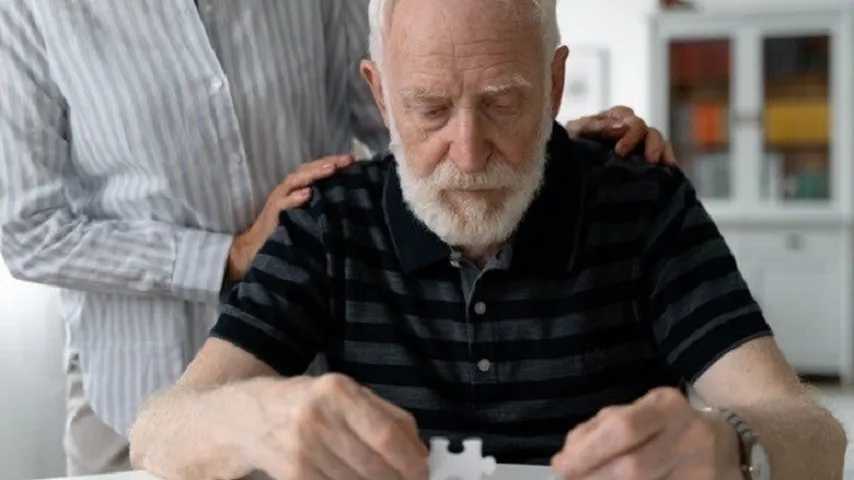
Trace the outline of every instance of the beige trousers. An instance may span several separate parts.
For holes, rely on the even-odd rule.
[[[93,411],[83,388],[83,376],[77,355],[69,352],[66,370],[66,418],[64,442],[67,472],[69,476],[95,475],[130,470],[129,447],[127,439],[102,422]]]

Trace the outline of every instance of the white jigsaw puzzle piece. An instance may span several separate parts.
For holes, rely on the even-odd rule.
[[[486,475],[494,475],[496,468],[496,461],[494,457],[482,457],[482,440],[474,438],[470,438],[463,441],[463,451],[457,455],[449,451],[450,442],[447,438],[435,437],[430,440],[429,468],[430,474],[430,480],[480,480]]]

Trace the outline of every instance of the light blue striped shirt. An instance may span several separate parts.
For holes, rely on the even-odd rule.
[[[358,76],[358,62],[367,52],[367,0],[200,0],[198,10],[192,0],[0,0],[0,216],[3,256],[11,272],[19,278],[63,287],[61,311],[67,326],[69,349],[80,353],[85,388],[96,413],[119,432],[126,432],[143,397],[174,382],[203,342],[216,316],[216,307],[232,236],[250,226],[263,206],[268,193],[299,164],[325,155],[349,152],[354,135],[376,150],[386,148],[387,136],[367,88]]]

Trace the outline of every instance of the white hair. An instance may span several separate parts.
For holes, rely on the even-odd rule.
[[[394,9],[400,0],[371,0],[369,10],[370,34],[370,51],[371,59],[381,67],[383,62],[385,36],[389,33]],[[535,18],[540,25],[546,57],[546,61],[550,63],[551,57],[560,44],[560,32],[557,17],[556,6],[557,0],[528,0],[531,5]],[[520,1],[518,0],[492,0],[506,4]]]

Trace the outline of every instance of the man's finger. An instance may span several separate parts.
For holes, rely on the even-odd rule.
[[[321,440],[320,444],[312,447],[313,454],[320,457],[315,459],[320,469],[328,476],[335,479],[373,480],[375,478],[395,478],[396,474],[391,466],[386,463],[383,458],[374,452],[358,438],[343,421],[336,430],[331,432],[322,432],[318,435]]]
[[[366,387],[362,387],[362,392],[367,396],[369,400],[373,402],[376,407],[382,409],[409,427],[416,438],[418,438],[417,424],[411,414],[393,404],[386,401],[370,389]],[[419,440],[417,446],[421,448],[422,452],[425,456],[429,453],[424,445]]]
[[[692,450],[691,445],[686,445],[686,433],[692,419],[696,417],[696,412],[679,393],[669,389],[655,389],[636,403],[644,405],[658,406],[662,412],[668,415],[667,427],[644,443],[603,465],[589,474],[587,478],[595,479],[626,478],[656,478],[667,479],[678,468],[683,459],[679,452],[684,449]]]
[[[573,442],[585,436],[596,429],[600,424],[602,420],[602,412],[612,409],[620,408],[622,407],[609,407],[602,410],[595,416],[589,420],[575,427],[572,431],[568,433],[566,438],[567,442],[573,441]]]
[[[411,414],[391,403],[384,400],[368,388],[363,388],[363,392],[367,397],[377,408],[382,410],[396,421],[404,430],[410,442],[409,447],[426,462],[429,452],[427,448],[422,442],[418,434],[418,427],[415,419]]]
[[[672,455],[674,436],[662,433],[653,437],[633,450],[610,461],[589,473],[584,477],[590,479],[612,479],[635,478],[668,479],[677,466],[677,456]]]
[[[292,457],[283,455],[282,449],[265,448],[263,445],[258,445],[253,455],[256,460],[256,465],[261,469],[269,476],[274,479],[290,479],[325,480],[336,480],[329,477],[316,467],[306,462],[299,462]]]
[[[379,454],[404,478],[426,478],[427,452],[417,435],[417,431],[403,418],[389,413],[386,407],[379,407],[373,397],[363,392],[347,408],[347,421],[349,425],[362,441]]]
[[[625,156],[632,152],[635,148],[643,142],[648,133],[648,128],[645,122],[636,116],[626,121],[628,127],[628,131],[622,137],[617,144],[615,148],[618,155]]]
[[[598,421],[596,428],[569,441],[562,452],[555,457],[554,462],[555,469],[568,475],[583,475],[595,470],[610,461],[636,448],[663,431],[666,427],[667,412],[662,410],[658,404],[646,402],[643,399],[629,406],[608,409]]]
[[[566,435],[563,449],[557,453],[553,455],[550,462],[553,466],[564,463],[571,456],[574,449],[570,450],[570,445],[574,445],[598,427],[600,420],[599,415],[583,423],[578,425],[574,428]]]
[[[347,464],[349,469],[356,473],[352,475],[338,476],[333,478],[350,478],[370,480],[378,478],[403,478],[391,464],[387,462],[385,458],[360,439],[357,433],[352,430],[348,425],[343,425],[336,435],[328,438],[328,448],[334,451],[336,456],[343,462]]]

